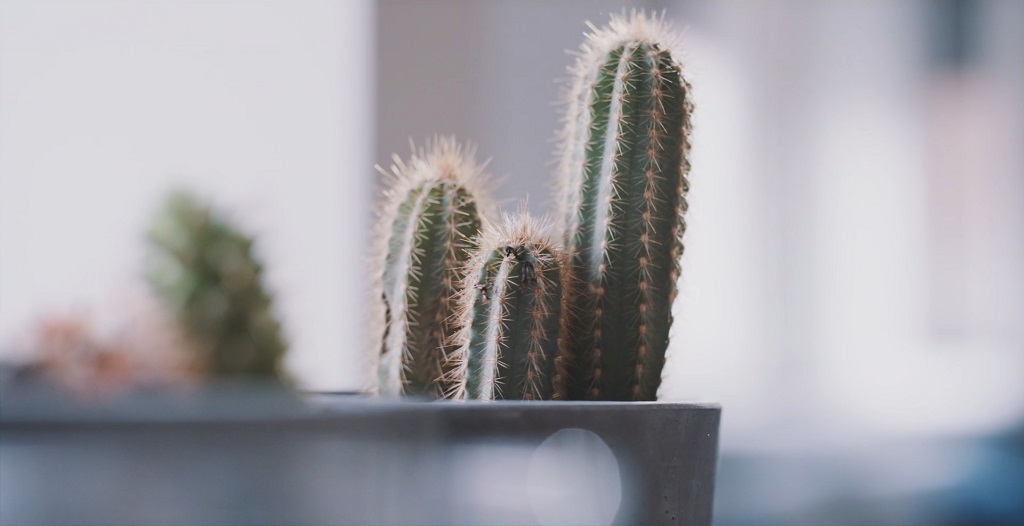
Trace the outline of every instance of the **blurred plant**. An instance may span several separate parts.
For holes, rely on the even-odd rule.
[[[139,301],[132,300],[122,303],[120,307],[127,307],[128,317],[119,321],[114,332],[98,330],[91,317],[81,313],[51,315],[38,322],[34,328],[30,349],[33,361],[29,367],[59,387],[85,400],[103,399],[135,389],[144,388],[180,388],[194,384],[199,377],[199,368],[193,354],[188,352],[181,335],[149,297]]]
[[[516,399],[529,400],[564,399],[569,356],[563,326],[568,317],[563,303],[566,274],[562,272],[565,262],[560,249],[549,240],[550,225],[536,221],[525,214],[525,207],[516,217],[505,215],[501,224],[485,222],[478,249],[469,261],[459,298],[457,316],[460,328],[455,339],[457,349],[452,357],[454,367],[451,372],[455,389],[449,394],[456,399]]]
[[[454,138],[437,138],[423,149],[415,152],[406,164],[396,155],[390,173],[377,169],[389,180],[384,205],[377,225],[373,275],[373,300],[377,309],[371,351],[377,372],[372,390],[387,396],[414,395],[441,398],[451,388],[446,371],[448,341],[454,333],[455,296],[460,280],[460,271],[466,262],[472,243],[480,228],[480,214],[485,207],[483,166],[474,161],[475,148],[459,145]]]
[[[282,360],[287,348],[280,324],[274,316],[271,297],[261,281],[263,268],[254,255],[252,238],[240,232],[215,210],[191,194],[179,191],[172,193],[150,230],[152,250],[149,273],[150,284],[178,322],[209,373],[214,376],[232,376],[284,380]]]
[[[575,361],[569,398],[601,400],[654,400],[660,385],[682,255],[688,180],[692,101],[689,87],[673,49],[677,40],[662,18],[635,11],[612,17],[609,26],[591,31],[573,68],[563,135],[560,168],[560,198],[567,250],[575,277],[570,293],[575,317],[568,326]]]

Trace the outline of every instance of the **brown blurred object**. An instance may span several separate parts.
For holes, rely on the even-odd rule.
[[[86,313],[70,313],[47,316],[34,327],[32,349],[37,367],[42,376],[59,387],[86,401],[102,400],[136,389],[182,389],[197,384],[203,375],[201,364],[195,359],[196,353],[190,352],[186,341],[160,311],[148,301],[130,301],[125,307],[129,314],[111,335],[104,337]]]

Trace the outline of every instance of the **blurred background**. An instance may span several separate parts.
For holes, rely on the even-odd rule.
[[[662,399],[720,402],[724,408],[716,513],[718,523],[1015,523],[1024,513],[1024,2],[951,0],[890,2],[698,2],[246,1],[205,2],[0,0],[0,359],[27,360],[26,329],[45,311],[86,308],[98,319],[114,318],[140,288],[145,226],[166,190],[183,185],[208,195],[255,235],[291,346],[286,367],[302,388],[315,391],[354,390],[362,385],[367,242],[381,182],[372,167],[439,132],[473,140],[501,184],[497,193],[508,210],[527,197],[533,213],[549,213],[559,93],[588,21],[600,24],[624,8],[662,9],[684,36],[683,60],[696,102],[687,251]]]

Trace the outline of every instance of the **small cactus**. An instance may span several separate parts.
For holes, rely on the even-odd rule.
[[[287,348],[280,324],[274,316],[271,297],[262,283],[262,266],[253,254],[253,239],[240,232],[207,204],[186,192],[175,192],[170,197],[149,233],[153,251],[149,279],[155,291],[176,318],[192,344],[198,351],[208,373],[217,376],[243,376],[284,381],[282,361]]]
[[[481,222],[483,167],[474,160],[475,149],[458,145],[454,138],[441,138],[414,152],[407,164],[395,155],[391,173],[380,171],[391,179],[383,212],[378,222],[374,280],[374,300],[380,310],[375,316],[379,325],[373,332],[377,375],[374,390],[385,396],[414,395],[441,399],[451,387],[445,379],[451,377],[446,372],[448,343],[454,332],[455,299],[461,271],[468,258],[472,239],[478,234]]]
[[[456,399],[518,399],[525,400],[564,399],[569,356],[562,325],[564,318],[563,293],[566,276],[562,271],[565,262],[561,252],[548,238],[549,225],[540,223],[521,213],[518,217],[504,216],[501,224],[485,224],[478,250],[469,262],[459,301],[460,330],[456,338],[457,350],[452,359],[456,365],[452,370],[456,386],[450,396]]]
[[[671,51],[675,40],[663,19],[635,11],[629,15],[613,16],[608,28],[593,28],[572,71],[560,165],[561,213],[574,280],[571,301],[577,318],[571,323],[570,336],[576,365],[569,394],[572,399],[617,400],[654,400],[659,387],[672,320],[671,305],[677,293],[687,203],[691,118],[690,86],[683,77],[681,65]]]

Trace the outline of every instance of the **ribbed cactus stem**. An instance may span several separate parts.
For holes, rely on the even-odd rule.
[[[459,146],[453,138],[441,138],[415,152],[407,164],[395,156],[390,177],[391,188],[386,192],[386,204],[379,223],[375,299],[382,311],[378,316],[381,326],[373,331],[378,343],[373,346],[377,354],[377,391],[385,396],[414,395],[440,398],[452,387],[445,382],[449,338],[455,333],[453,314],[461,270],[467,261],[472,239],[478,234],[480,223],[482,167],[473,160],[473,148]]]
[[[635,12],[613,17],[608,27],[590,32],[573,72],[574,78],[569,95],[561,162],[563,220],[575,279],[571,301],[578,314],[569,331],[576,360],[570,397],[581,399],[620,400],[655,400],[660,383],[672,318],[671,305],[676,294],[685,221],[691,105],[690,88],[672,51],[674,40],[662,19]]]
[[[550,225],[536,221],[522,213],[516,217],[504,216],[502,224],[486,224],[477,251],[468,264],[459,304],[460,331],[456,339],[458,347],[454,359],[453,377],[457,380],[451,397],[457,399],[496,400],[501,399],[532,400],[566,399],[566,384],[569,355],[563,327],[564,259],[560,250],[549,240]]]

